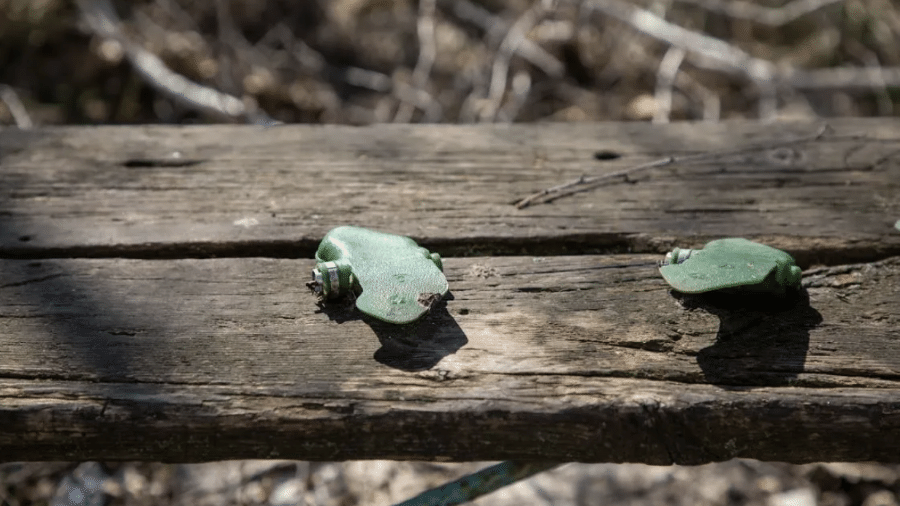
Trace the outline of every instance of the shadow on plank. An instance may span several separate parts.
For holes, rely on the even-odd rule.
[[[790,384],[803,372],[809,347],[809,332],[823,321],[821,314],[810,306],[808,294],[804,288],[781,297],[765,294],[751,294],[712,292],[696,295],[689,295],[671,292],[685,308],[691,310],[704,310],[717,316],[720,321],[715,343],[699,351],[697,361],[708,383],[719,385],[746,386],[773,386]]]
[[[467,337],[454,318],[447,310],[446,301],[454,299],[451,292],[444,299],[434,304],[431,311],[415,322],[404,325],[390,324],[364,314],[357,309],[352,300],[348,299],[320,305],[320,311],[337,323],[356,320],[361,320],[370,326],[377,336],[381,346],[374,354],[373,358],[378,362],[393,368],[410,372],[429,370],[439,363],[446,356],[454,353],[468,343]]]

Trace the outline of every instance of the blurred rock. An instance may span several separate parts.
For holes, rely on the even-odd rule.
[[[306,495],[306,484],[300,480],[296,479],[291,479],[283,482],[274,488],[269,497],[269,503],[273,506],[293,506],[301,503]]]
[[[767,503],[768,506],[817,506],[816,495],[812,489],[806,488],[802,488],[776,494],[769,497]]]
[[[97,462],[87,462],[80,465],[69,474],[63,477],[50,504],[54,506],[104,506],[107,502],[107,497],[104,488],[104,483],[110,478]]]
[[[867,496],[865,500],[863,501],[862,506],[896,506],[900,505],[895,495],[887,490],[881,490]]]
[[[895,487],[900,481],[900,470],[895,466],[889,466],[871,463],[816,463],[802,467],[811,475],[818,476],[821,481],[826,476],[837,479],[842,479],[852,483],[859,483],[863,481],[876,482],[888,487]]]
[[[174,496],[173,504],[191,506],[217,505],[238,502],[253,504],[264,504],[270,494],[260,482],[269,474],[281,470],[293,474],[295,465],[293,461],[273,460],[246,460],[177,465],[174,480],[175,484],[173,488]]]
[[[0,504],[97,505],[121,506],[246,505],[389,506],[488,466],[491,462],[447,463],[379,461],[353,461],[341,463],[251,460],[179,465],[152,463],[84,463],[79,465],[62,463],[22,463],[0,464],[0,492],[6,493]],[[541,505],[568,506],[900,506],[894,491],[899,487],[898,466],[865,463],[792,465],[745,460],[736,460],[700,466],[650,466],[639,464],[566,464],[473,501],[473,506],[504,506]]]
[[[648,93],[639,95],[632,99],[625,108],[625,115],[628,120],[652,120],[657,110],[657,103],[655,98],[653,95]]]

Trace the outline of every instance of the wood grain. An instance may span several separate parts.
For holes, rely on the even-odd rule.
[[[900,236],[893,225],[900,216],[900,121],[835,120],[820,140],[784,145],[821,129],[813,124],[600,124],[332,127],[119,127],[0,130],[0,453],[6,460],[139,460],[194,461],[241,458],[478,460],[517,459],[695,464],[738,457],[797,462],[847,460],[897,461],[900,450]],[[407,235],[444,256],[452,297],[417,324],[400,328],[365,318],[345,303],[319,307],[305,288],[315,246],[329,228],[350,223]],[[804,290],[794,298],[676,297],[660,278],[654,263],[672,246],[692,247],[722,236],[745,236],[788,250],[804,268]],[[547,204],[520,210],[513,204],[524,196],[574,178],[608,173],[663,157],[713,152],[708,158],[661,168]]]
[[[797,462],[828,460],[895,460],[900,453],[899,259],[807,270],[802,294],[780,301],[673,296],[655,269],[656,255],[449,258],[444,262],[453,297],[416,325],[397,327],[363,318],[350,306],[338,303],[319,308],[304,286],[311,260],[251,258],[197,260],[59,259],[0,261],[0,436],[0,453],[7,459],[122,459],[188,461],[234,458],[292,458],[322,460],[373,458],[448,460],[522,459],[693,464],[738,457]]]
[[[309,258],[322,235],[334,226],[351,223],[411,236],[424,245],[453,256],[585,254],[619,252],[663,252],[674,246],[698,246],[711,239],[739,234],[790,251],[804,267],[876,260],[900,254],[900,238],[892,224],[900,217],[900,123],[895,119],[869,120],[849,119],[830,122],[832,130],[820,140],[774,148],[765,147],[819,131],[821,125],[804,123],[766,125],[750,123],[648,125],[644,124],[548,124],[501,126],[396,126],[356,127],[286,126],[267,129],[231,126],[177,127],[159,126],[38,129],[32,132],[0,130],[0,256],[10,258],[118,256],[152,258],[263,256],[285,258]],[[628,183],[616,182],[553,203],[520,210],[512,203],[533,192],[584,175],[604,174],[661,157],[739,149],[745,152],[651,170]]]

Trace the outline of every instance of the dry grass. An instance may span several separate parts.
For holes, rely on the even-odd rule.
[[[900,6],[890,0],[795,0],[779,11],[770,5],[719,0],[599,1],[585,0],[300,0],[188,2],[184,0],[115,2],[126,43],[159,57],[176,74],[239,99],[245,111],[230,120],[258,119],[260,112],[284,122],[340,123],[421,122],[650,120],[897,115],[900,56]],[[81,22],[77,6],[61,0],[0,0],[0,84],[10,85],[36,123],[178,123],[223,120],[167,96],[134,69],[127,47]],[[10,106],[0,106],[0,123],[14,122]],[[80,5],[102,3],[106,0],[83,0]]]

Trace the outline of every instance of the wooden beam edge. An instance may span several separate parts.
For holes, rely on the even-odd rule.
[[[0,454],[11,460],[150,460],[188,462],[241,458],[281,458],[319,460],[368,459],[407,459],[449,461],[524,459],[594,462],[642,462],[650,464],[699,464],[739,457],[798,463],[821,461],[869,461],[896,462],[900,451],[900,389],[731,388],[630,379],[542,377],[541,382],[559,382],[559,395],[544,398],[467,396],[456,392],[441,396],[441,389],[413,389],[394,399],[376,391],[340,392],[340,398],[313,398],[288,391],[258,391],[251,386],[202,386],[44,382],[0,380]]]

